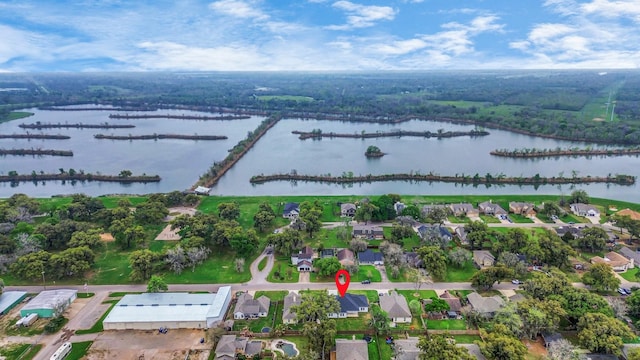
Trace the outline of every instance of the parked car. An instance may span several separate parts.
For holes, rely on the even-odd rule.
[[[629,288],[622,288],[622,289],[627,295],[631,295],[632,292],[631,291]]]
[[[364,280],[360,283],[365,284],[369,284],[372,282],[369,280]]]
[[[519,285],[523,283],[521,281],[517,279],[513,279],[511,282],[513,283],[511,284]]]
[[[622,295],[627,295],[627,292],[622,288],[618,288],[617,291],[619,293]]]

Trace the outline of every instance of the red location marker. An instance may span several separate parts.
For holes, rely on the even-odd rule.
[[[341,268],[336,274],[335,278],[336,286],[341,297],[344,297],[345,293],[346,293],[349,286],[350,281],[350,277],[349,273],[345,270]],[[341,282],[341,276],[344,276],[344,282]]]

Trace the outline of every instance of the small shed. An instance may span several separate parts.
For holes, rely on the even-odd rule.
[[[6,314],[26,297],[27,293],[22,291],[7,291],[0,294],[0,315],[4,315]]]
[[[57,290],[49,290],[41,292],[24,306],[20,311],[21,316],[25,317],[35,312],[40,318],[51,318],[60,315],[58,312],[63,311],[77,298],[77,290],[65,289],[59,289]]]
[[[542,333],[541,335],[543,342],[544,346],[547,347],[553,342],[564,338],[563,337],[560,333],[554,332],[556,333]]]

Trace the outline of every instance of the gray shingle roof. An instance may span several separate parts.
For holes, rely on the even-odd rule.
[[[283,320],[291,320],[296,319],[296,315],[295,313],[291,311],[291,307],[295,305],[300,305],[301,301],[301,299],[300,295],[293,292],[291,292],[284,298],[283,313]]]
[[[389,295],[380,297],[380,306],[387,314],[390,318],[405,317],[411,317],[411,313],[409,308],[405,297],[396,293],[397,292],[393,292]]]
[[[467,298],[473,309],[479,313],[494,313],[505,305],[504,301],[500,296],[484,297],[476,292],[468,294]]]
[[[366,341],[362,340],[356,340],[336,339],[336,359],[345,360],[369,360],[368,351],[368,347]]]
[[[358,311],[360,307],[367,307],[369,306],[367,297],[364,295],[359,295],[348,293],[346,293],[344,297],[337,296],[336,294],[336,298],[340,304],[340,312],[347,312]]]

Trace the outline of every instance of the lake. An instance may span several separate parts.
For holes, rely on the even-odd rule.
[[[398,138],[358,139],[341,138],[303,141],[290,132],[294,130],[309,131],[318,128],[324,132],[353,133],[398,130],[428,131],[446,130],[472,130],[473,126],[415,120],[400,124],[367,124],[312,120],[284,119],[271,129],[221,180],[211,193],[217,195],[309,195],[352,194],[357,195],[391,193],[410,194],[516,194],[521,193],[568,194],[574,189],[570,186],[541,186],[537,190],[529,186],[465,186],[443,183],[386,182],[367,184],[339,185],[333,184],[277,182],[255,185],[248,183],[252,175],[296,171],[301,174],[341,174],[348,171],[356,175],[418,171],[422,173],[481,175],[503,173],[508,176],[532,176],[538,173],[542,176],[571,176],[574,171],[581,175],[603,176],[618,173],[640,176],[640,156],[612,157],[533,159],[513,159],[490,156],[490,150],[505,148],[547,148],[581,146],[585,144],[526,136],[492,129],[489,136],[474,138],[464,137],[439,140],[409,137]],[[5,197],[20,192],[40,197],[81,192],[93,196],[105,194],[138,194],[188,189],[215,161],[223,159],[230,148],[264,119],[257,116],[247,120],[221,121],[205,121],[158,119],[130,120],[108,119],[109,111],[87,111],[69,112],[31,110],[35,116],[0,124],[0,133],[25,133],[17,126],[21,123],[47,122],[135,124],[135,129],[46,129],[45,133],[71,135],[71,140],[22,140],[0,139],[0,148],[36,147],[74,151],[74,157],[4,157],[0,159],[0,172],[5,173],[11,170],[30,174],[32,170],[58,173],[59,168],[115,174],[126,168],[136,174],[159,174],[163,181],[153,184],[71,183],[49,182],[45,184],[22,183],[16,188],[7,183],[0,184],[0,196]],[[230,139],[219,141],[154,140],[125,141],[97,140],[92,137],[97,133],[122,135],[164,133],[224,135]],[[627,186],[592,184],[577,186],[593,196],[640,202],[639,185]],[[368,159],[363,155],[368,145],[375,145],[388,155],[377,159]],[[196,112],[160,110],[156,114],[205,114]]]

